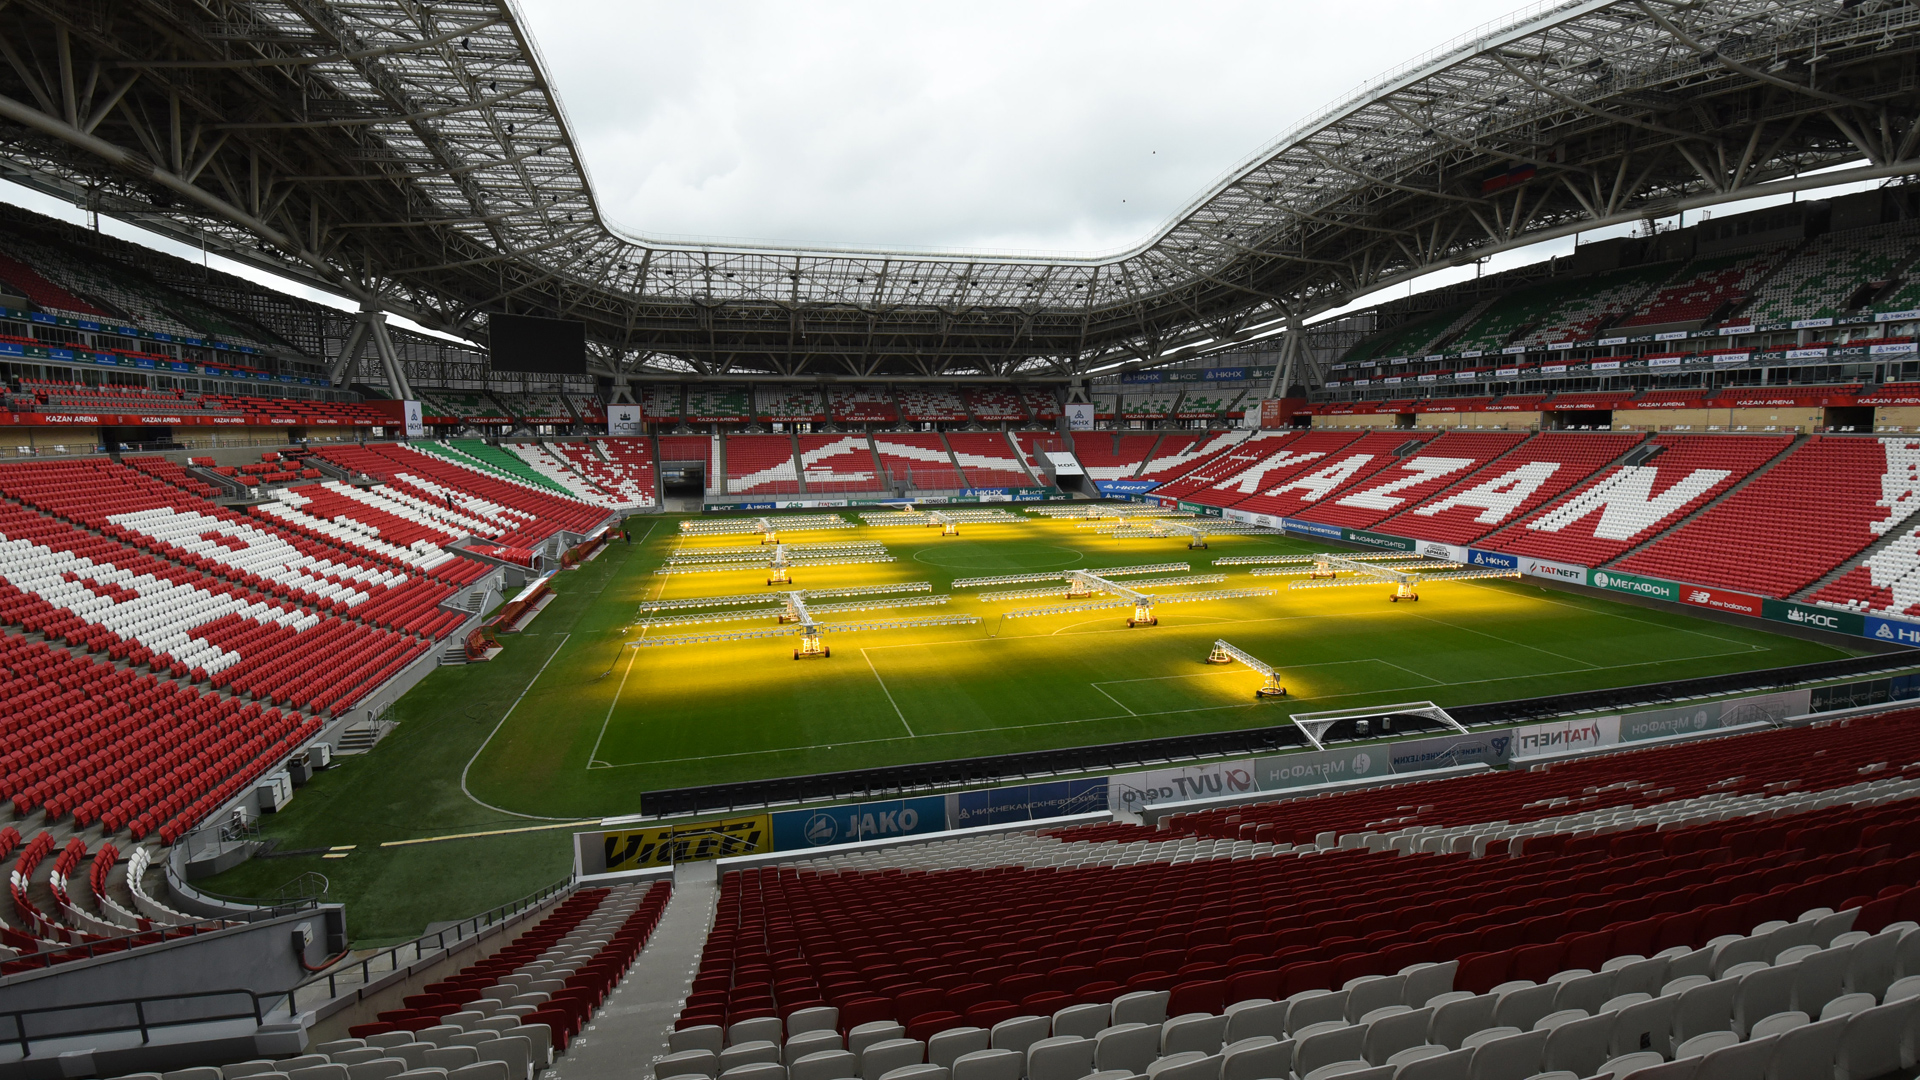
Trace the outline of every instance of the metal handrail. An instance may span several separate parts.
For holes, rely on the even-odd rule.
[[[251,1018],[259,1025],[263,1023],[262,996],[245,988],[132,998],[0,1011],[0,1021],[10,1020],[14,1026],[12,1036],[0,1037],[0,1041],[18,1044],[23,1058],[31,1056],[31,1040],[27,1030],[26,1017],[42,1014],[97,1010],[132,1005],[135,1015],[135,1023],[100,1026],[49,1033],[39,1039],[72,1038],[135,1030],[140,1032],[143,1045],[150,1041],[150,1029]],[[250,1007],[244,1012],[204,1015],[182,1020],[149,1020],[145,1014],[148,1003],[181,1001],[190,999],[241,995],[248,997]],[[273,993],[269,998],[281,996]]]
[[[205,918],[178,924],[155,924],[152,929],[130,931],[126,934],[97,938],[84,942],[60,944],[55,948],[17,956],[5,962],[6,974],[17,974],[28,970],[49,969],[59,964],[124,952],[181,938],[197,936],[317,907],[318,900],[308,899],[254,910],[242,916]]]
[[[326,991],[322,1001],[339,996],[342,985],[363,987],[372,983],[374,977],[399,970],[404,964],[417,962],[436,952],[441,952],[517,915],[544,905],[555,897],[572,891],[576,881],[570,872],[567,877],[517,900],[491,908],[448,927],[403,943],[372,952],[355,963],[337,965],[304,981],[285,992],[290,1010],[297,1011],[303,993],[324,984]],[[346,977],[358,972],[357,982]]]

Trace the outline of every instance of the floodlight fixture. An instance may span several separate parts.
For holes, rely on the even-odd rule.
[[[1255,693],[1256,699],[1285,697],[1287,693],[1285,686],[1280,682],[1278,672],[1271,666],[1221,638],[1215,642],[1206,662],[1212,664],[1224,664],[1238,661],[1266,678],[1265,683]]]

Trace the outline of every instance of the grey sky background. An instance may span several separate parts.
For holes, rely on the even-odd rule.
[[[1453,41],[1518,19],[1513,0],[1369,0],[1364,5],[1305,0],[1059,0],[1027,4],[988,0],[942,5],[821,0],[802,4],[741,0],[516,0],[558,91],[607,219],[626,231],[652,237],[709,237],[827,244],[1077,253],[1116,251],[1140,244],[1232,167],[1371,79]],[[102,231],[340,309],[354,307],[342,298],[108,218]],[[1564,238],[1427,275],[1398,291],[1357,300],[1354,309],[1572,251],[1577,240]],[[78,224],[92,224],[74,205],[2,182],[0,200]],[[1725,215],[1788,200],[1781,196],[1717,208]]]
[[[1516,9],[1515,0],[1369,0],[1364,5],[1293,0],[1050,0],[1044,3],[973,0],[963,4],[622,0],[518,0],[569,116],[607,217],[627,230],[652,236],[702,236],[842,244],[1093,252],[1127,248],[1145,239],[1234,164],[1373,76]]]

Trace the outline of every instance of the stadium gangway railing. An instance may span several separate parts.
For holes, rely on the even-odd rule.
[[[418,938],[374,952],[353,963],[337,964],[284,992],[290,1012],[313,1012],[313,1006],[339,997],[345,991],[363,990],[373,985],[379,977],[391,975],[438,954],[444,954],[467,940],[488,936],[521,921],[574,891],[577,881],[570,876],[516,900],[495,907]]]
[[[153,1029],[253,1019],[257,1027],[264,1025],[275,1010],[267,1004],[285,996],[281,991],[263,994],[247,989],[231,989],[82,1002],[0,1011],[0,1044],[19,1045],[22,1059],[31,1058],[32,1041],[37,1038],[43,1042],[84,1038],[108,1034],[138,1032],[142,1046],[148,1044]],[[97,1014],[104,1011],[130,1008],[132,1013],[131,1021],[61,1028],[36,1035],[29,1031],[28,1017],[67,1013]],[[177,1014],[179,1003],[197,998],[247,997],[248,1007],[236,1011],[210,1013],[175,1019],[151,1019],[147,1014],[147,1006],[164,1004],[172,1007],[165,1011]]]

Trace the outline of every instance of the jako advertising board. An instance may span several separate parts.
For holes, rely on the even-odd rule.
[[[775,850],[783,851],[943,831],[947,828],[945,796],[926,796],[915,798],[842,806],[785,811],[771,815]]]
[[[1146,806],[1257,790],[1253,760],[1243,759],[1234,761],[1209,763],[1181,768],[1150,770],[1119,775],[1110,778],[1108,790],[1108,807],[1109,811],[1133,813]]]

